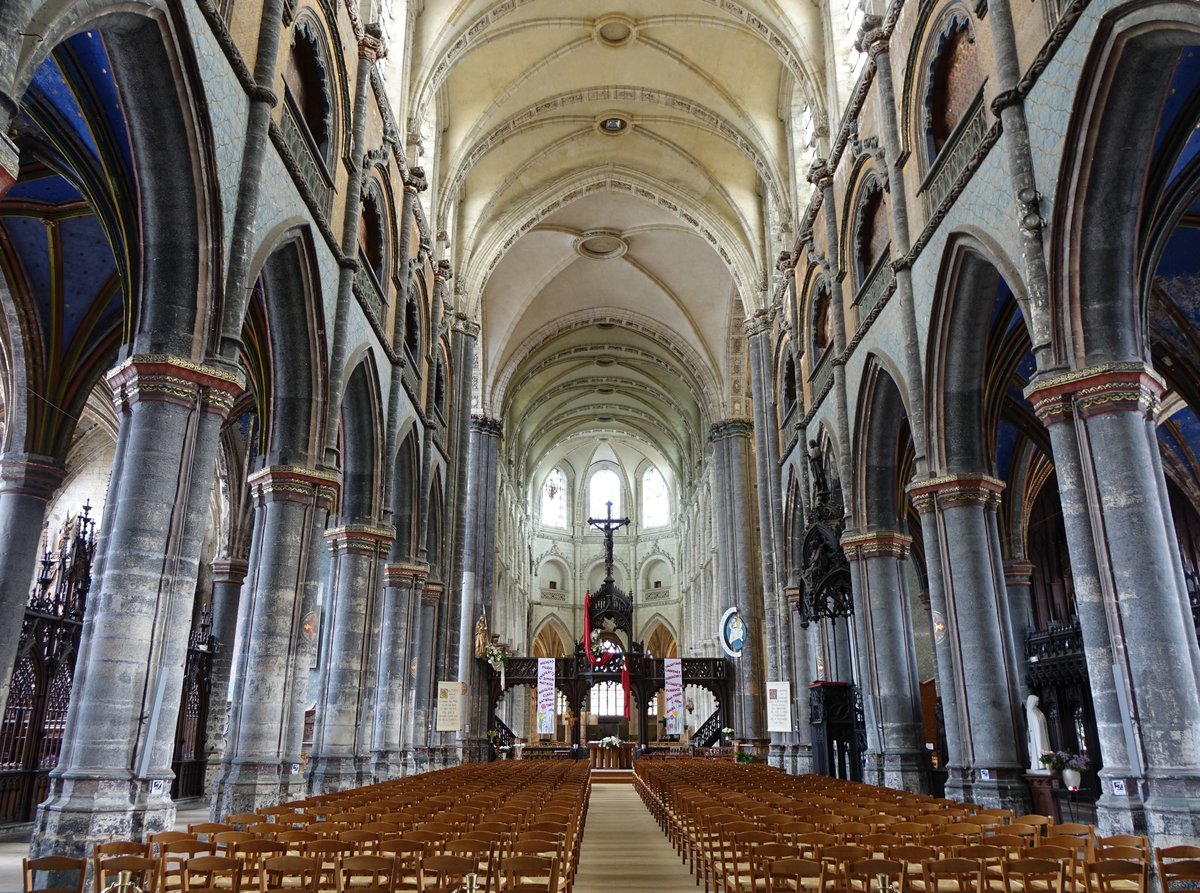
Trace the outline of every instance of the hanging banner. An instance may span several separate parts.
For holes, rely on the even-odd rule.
[[[684,691],[682,676],[682,661],[678,658],[665,658],[664,663],[665,693],[665,735],[683,735]]]
[[[792,721],[790,687],[790,682],[784,681],[773,681],[767,683],[767,716],[768,732],[792,732]]]
[[[555,658],[538,658],[537,715],[537,734],[542,735],[550,735],[554,734],[555,714]]]

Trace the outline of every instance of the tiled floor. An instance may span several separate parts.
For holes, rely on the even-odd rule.
[[[0,893],[19,893],[22,889],[22,859],[28,855],[29,839],[0,842]],[[208,809],[206,804],[201,801],[188,801],[177,810],[176,826],[182,828],[189,823],[199,823],[208,819]]]

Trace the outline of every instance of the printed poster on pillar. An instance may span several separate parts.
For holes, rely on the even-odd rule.
[[[555,658],[538,658],[537,719],[537,734],[542,735],[550,735],[554,733],[555,715]]]
[[[665,735],[682,735],[683,729],[684,687],[683,687],[681,658],[665,658],[664,663],[665,695]]]

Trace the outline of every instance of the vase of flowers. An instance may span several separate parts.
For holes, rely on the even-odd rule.
[[[730,727],[724,727],[719,730],[722,737],[722,742],[727,744],[734,733],[734,729]]]
[[[1077,791],[1080,787],[1083,771],[1089,768],[1090,760],[1086,754],[1077,754],[1061,751],[1044,751],[1038,760],[1052,771],[1061,772],[1063,786],[1072,791]]]

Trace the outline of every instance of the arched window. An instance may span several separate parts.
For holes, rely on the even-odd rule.
[[[443,418],[445,417],[446,401],[446,381],[444,365],[439,357],[435,373],[434,386],[434,406],[439,415]]]
[[[567,527],[566,498],[566,477],[560,468],[554,468],[547,477],[542,488],[541,507],[541,517],[543,525],[557,527]]]
[[[383,206],[375,188],[369,188],[364,193],[360,218],[359,235],[359,249],[364,266],[373,274],[376,282],[382,289],[385,283],[385,234]]]
[[[781,393],[784,413],[786,415],[796,403],[797,397],[796,364],[789,350],[784,363],[782,389]]]
[[[328,167],[331,159],[333,121],[329,79],[325,61],[321,52],[318,32],[311,22],[302,18],[293,29],[293,39],[284,72],[284,79],[288,92],[320,160]]]
[[[415,361],[420,353],[420,317],[417,302],[418,289],[414,284],[408,290],[405,306],[404,344],[411,359]]]
[[[651,467],[644,472],[642,483],[642,526],[646,528],[664,526],[670,523],[670,501],[669,492],[664,478],[657,468]]]
[[[886,217],[887,207],[884,192],[881,184],[877,180],[865,188],[857,216],[857,227],[855,241],[856,269],[856,288],[861,288],[865,283],[877,264],[887,251],[890,241],[890,231]]]
[[[822,288],[817,294],[814,300],[812,335],[812,361],[814,368],[829,347],[832,341],[832,320],[830,310],[830,299],[828,291]]]
[[[607,503],[611,501],[613,517],[619,517],[621,513],[621,481],[616,472],[608,469],[602,469],[595,472],[591,477],[589,483],[589,517],[596,518],[605,517],[608,510]]]
[[[624,717],[624,694],[621,685],[615,682],[603,682],[594,684],[590,692],[589,701],[590,713],[595,716],[604,717]]]
[[[974,39],[966,13],[958,12],[947,23],[938,39],[934,57],[929,69],[929,77],[926,98],[927,132],[926,136],[930,161],[936,158],[972,105],[979,92],[983,78]]]

